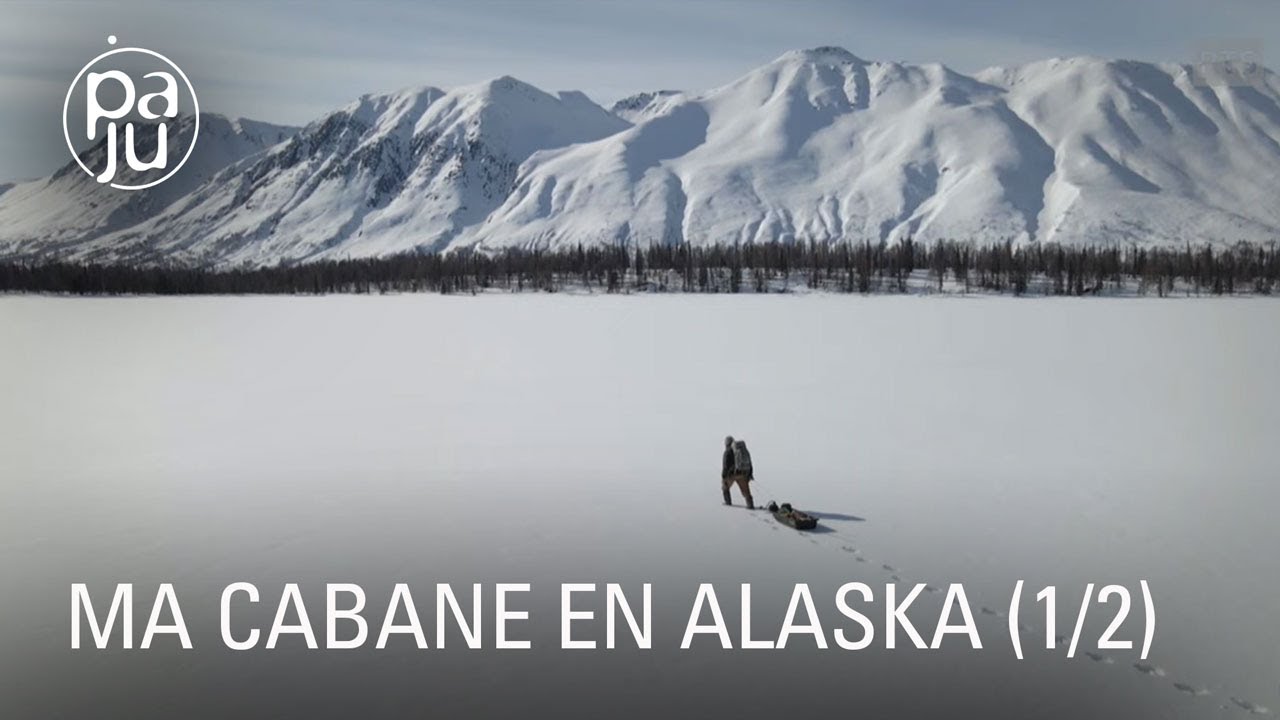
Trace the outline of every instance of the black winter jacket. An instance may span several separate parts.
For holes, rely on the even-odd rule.
[[[724,452],[722,460],[722,480],[735,473],[735,455],[732,447],[728,447]]]

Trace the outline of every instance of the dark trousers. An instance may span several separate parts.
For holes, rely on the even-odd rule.
[[[725,504],[731,504],[730,489],[732,485],[736,483],[749,509],[754,507],[753,499],[749,487],[749,476],[742,474],[732,474],[722,478],[722,491]]]

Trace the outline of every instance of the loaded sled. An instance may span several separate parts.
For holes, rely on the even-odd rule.
[[[798,530],[810,530],[815,528],[817,524],[817,518],[807,513],[795,509],[788,503],[777,504],[771,501],[766,507],[780,523],[787,525]]]

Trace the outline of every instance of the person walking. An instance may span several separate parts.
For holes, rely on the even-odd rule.
[[[743,440],[736,440],[731,436],[726,436],[725,441],[725,448],[722,458],[722,491],[724,503],[728,506],[732,504],[730,492],[730,486],[736,484],[744,498],[748,509],[755,509],[749,485],[754,476],[749,453]]]

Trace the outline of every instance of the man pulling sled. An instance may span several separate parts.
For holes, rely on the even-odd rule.
[[[753,500],[749,485],[750,481],[754,479],[751,457],[744,441],[735,439],[728,435],[725,439],[725,448],[722,458],[722,490],[725,505],[731,505],[730,486],[736,483],[749,509],[754,509]]]
[[[737,484],[749,510],[755,508],[749,484],[754,478],[751,456],[743,440],[737,440],[728,435],[725,439],[725,448],[722,458],[722,491],[724,503],[732,506],[730,490],[732,485]],[[789,503],[778,504],[771,501],[767,508],[779,522],[799,530],[807,530],[816,527],[817,519],[805,512],[792,508]]]

